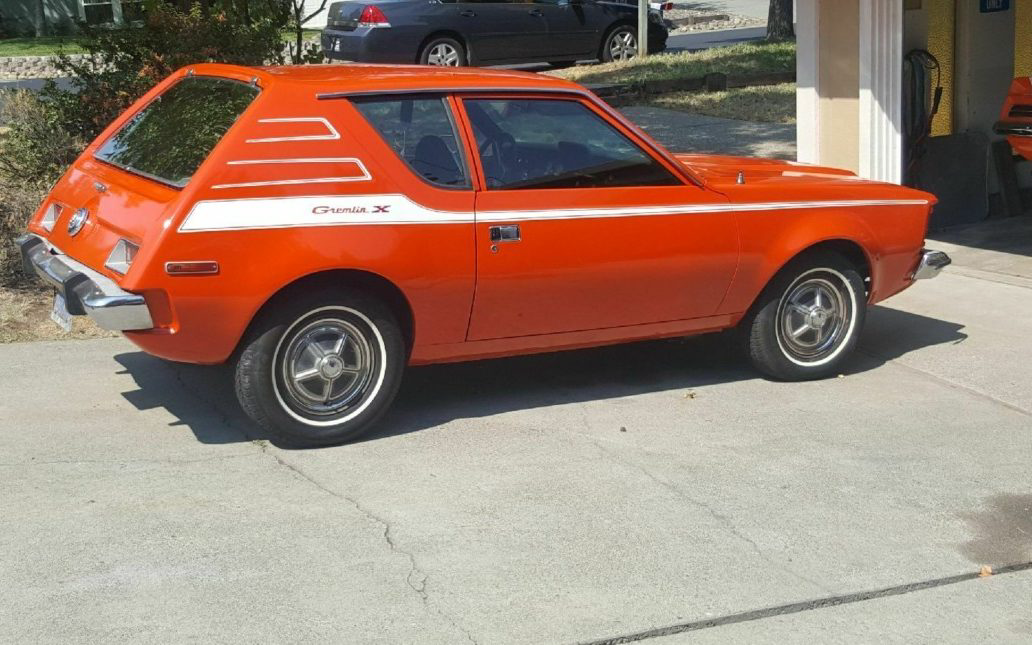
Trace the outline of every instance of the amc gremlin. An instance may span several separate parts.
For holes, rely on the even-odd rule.
[[[56,289],[55,318],[86,315],[158,358],[201,364],[233,363],[239,403],[254,421],[290,443],[312,445],[338,444],[366,433],[392,404],[406,367],[738,329],[747,354],[762,373],[781,380],[816,379],[837,373],[857,343],[867,307],[937,273],[950,259],[922,247],[934,197],[909,188],[861,180],[847,171],[776,161],[670,153],[584,88],[562,80],[519,72],[401,66],[242,67],[201,63],[175,73],[132,106],[88,147],[46,198],[19,244],[26,267]]]
[[[1013,81],[1001,113],[1001,119],[995,126],[995,132],[1007,137],[1015,153],[1032,162],[1032,77],[1018,77]]]

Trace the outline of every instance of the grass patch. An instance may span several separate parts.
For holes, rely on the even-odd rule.
[[[83,316],[73,317],[73,330],[68,334],[49,318],[54,296],[52,291],[35,286],[26,288],[0,287],[0,343],[53,340],[83,339],[113,337],[118,334],[98,328],[91,320]]]
[[[580,83],[627,83],[639,81],[703,77],[710,73],[723,73],[729,75],[757,74],[795,71],[796,65],[796,43],[746,43],[694,52],[683,52],[655,55],[629,61],[579,66],[547,73]]]
[[[60,51],[70,54],[81,53],[82,49],[73,37],[19,37],[13,38],[0,39],[0,57],[35,56],[44,56],[55,55]]]
[[[317,40],[321,33],[321,30],[317,29],[303,29],[303,40],[308,41]],[[281,32],[281,40],[285,43],[292,43],[296,41],[296,33],[291,29],[283,29]]]
[[[649,99],[647,105],[718,117],[741,120],[787,124],[794,124],[796,120],[796,86],[793,82],[776,85],[749,87],[709,93],[699,92],[683,92],[658,95]]]

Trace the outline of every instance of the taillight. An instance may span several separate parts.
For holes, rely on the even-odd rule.
[[[674,6],[674,2],[667,2],[662,4],[662,10],[665,11],[669,11],[673,10]]]
[[[56,223],[62,212],[62,206],[54,202],[45,211],[39,224],[48,232],[52,232]]]
[[[382,10],[375,5],[369,5],[364,7],[358,21],[358,26],[363,27],[390,27],[390,23]]]
[[[120,239],[113,248],[106,261],[104,266],[109,269],[124,276],[132,263],[138,250],[138,246],[124,239]]]

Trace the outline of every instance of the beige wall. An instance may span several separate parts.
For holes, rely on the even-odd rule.
[[[824,0],[818,3],[818,42],[819,133],[818,145],[821,164],[859,171],[859,0]]]

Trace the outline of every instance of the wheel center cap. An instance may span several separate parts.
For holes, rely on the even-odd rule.
[[[339,357],[333,356],[329,356],[322,359],[319,366],[319,369],[322,376],[327,379],[334,379],[340,376],[343,372],[344,366],[342,361]]]
[[[829,314],[827,310],[820,308],[815,308],[810,313],[808,317],[809,318],[808,323],[812,328],[822,328],[827,322]]]

